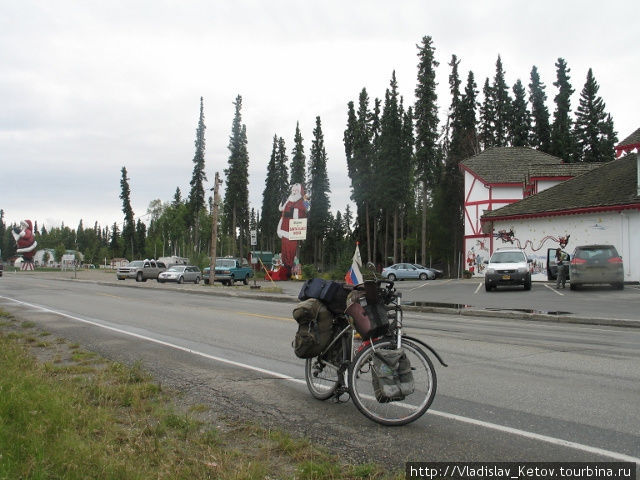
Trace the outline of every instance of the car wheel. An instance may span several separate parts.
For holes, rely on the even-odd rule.
[[[578,284],[571,282],[570,285],[570,290],[575,290],[573,291],[577,290],[578,286]]]
[[[205,285],[208,285],[209,284],[209,280],[207,279],[205,279],[204,282]]]
[[[531,288],[532,284],[530,279],[524,282],[524,290],[531,290]]]
[[[393,282],[394,280],[395,282],[397,278],[395,274],[389,274],[387,277],[387,279]]]
[[[624,288],[624,283],[622,282],[617,283],[613,284],[613,287],[619,290],[623,290]]]
[[[492,288],[493,288],[490,284],[485,282],[485,289],[487,292],[491,292]]]
[[[138,274],[136,276],[136,281],[138,282],[142,282],[142,272],[138,272]]]
[[[199,284],[200,282],[200,277],[196,277],[196,278],[194,282],[195,284]]]
[[[177,283],[179,284],[183,284],[184,283],[184,279],[181,275],[178,279]]]
[[[422,279],[423,281],[428,279],[428,277],[426,273],[421,273],[419,277],[421,281]]]
[[[249,275],[246,275],[243,281],[244,286],[245,285],[248,285],[249,281]]]

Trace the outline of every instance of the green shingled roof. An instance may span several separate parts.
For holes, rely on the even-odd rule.
[[[529,167],[533,165],[559,165],[563,163],[561,159],[533,149],[524,147],[496,147],[487,149],[480,153],[461,162],[462,166],[476,174],[487,184],[523,183],[528,174]]]
[[[619,206],[640,203],[640,197],[637,192],[638,184],[637,159],[638,154],[631,154],[617,160],[612,161],[581,175],[534,195],[496,210],[487,212],[482,217],[483,221],[506,217],[546,213],[561,213],[565,211],[586,208]]]
[[[530,178],[551,177],[574,177],[580,175],[603,165],[603,163],[587,163],[582,162],[578,163],[572,163],[556,165],[557,164],[547,165],[532,165],[528,167],[527,178],[528,182]]]
[[[638,129],[618,144],[619,147],[630,145],[640,144],[640,128],[638,128]]]

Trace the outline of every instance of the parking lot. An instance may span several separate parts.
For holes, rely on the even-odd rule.
[[[490,292],[485,291],[483,278],[475,279],[444,279],[427,282],[396,282],[397,289],[403,293],[403,303],[419,305],[428,304],[483,309],[537,313],[564,314],[588,317],[613,318],[640,320],[640,285],[627,285],[624,290],[618,290],[608,285],[598,286],[586,286],[574,292],[568,288],[556,290],[554,282],[533,282],[531,291],[525,291],[522,286],[500,287]]]

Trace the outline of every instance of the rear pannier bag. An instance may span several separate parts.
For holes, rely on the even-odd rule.
[[[413,393],[415,388],[411,366],[403,348],[393,350],[381,349],[375,351],[373,355],[372,380],[375,396],[378,402],[385,403],[402,400],[407,396]]]
[[[322,301],[329,309],[333,314],[341,314],[345,312],[347,298],[350,288],[345,287],[344,283],[329,281],[317,278],[305,281],[299,293],[298,299],[302,301],[312,298]]]
[[[332,338],[333,326],[333,315],[322,302],[314,298],[310,298],[299,303],[293,310],[293,316],[298,324],[298,329],[293,342],[294,352],[298,358],[312,358],[318,356],[329,344]]]
[[[366,340],[384,335],[389,330],[389,316],[387,311],[382,304],[378,303],[372,304],[367,303],[364,292],[355,290],[348,295],[347,302],[347,307],[345,312],[352,320],[355,330],[359,333],[363,340]]]

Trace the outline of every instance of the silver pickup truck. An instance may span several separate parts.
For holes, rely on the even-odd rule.
[[[126,266],[118,268],[117,273],[117,280],[124,280],[128,278],[136,279],[139,282],[144,282],[149,279],[157,279],[160,273],[166,270],[166,266],[163,262],[145,259],[146,260],[139,260],[133,261]]]

